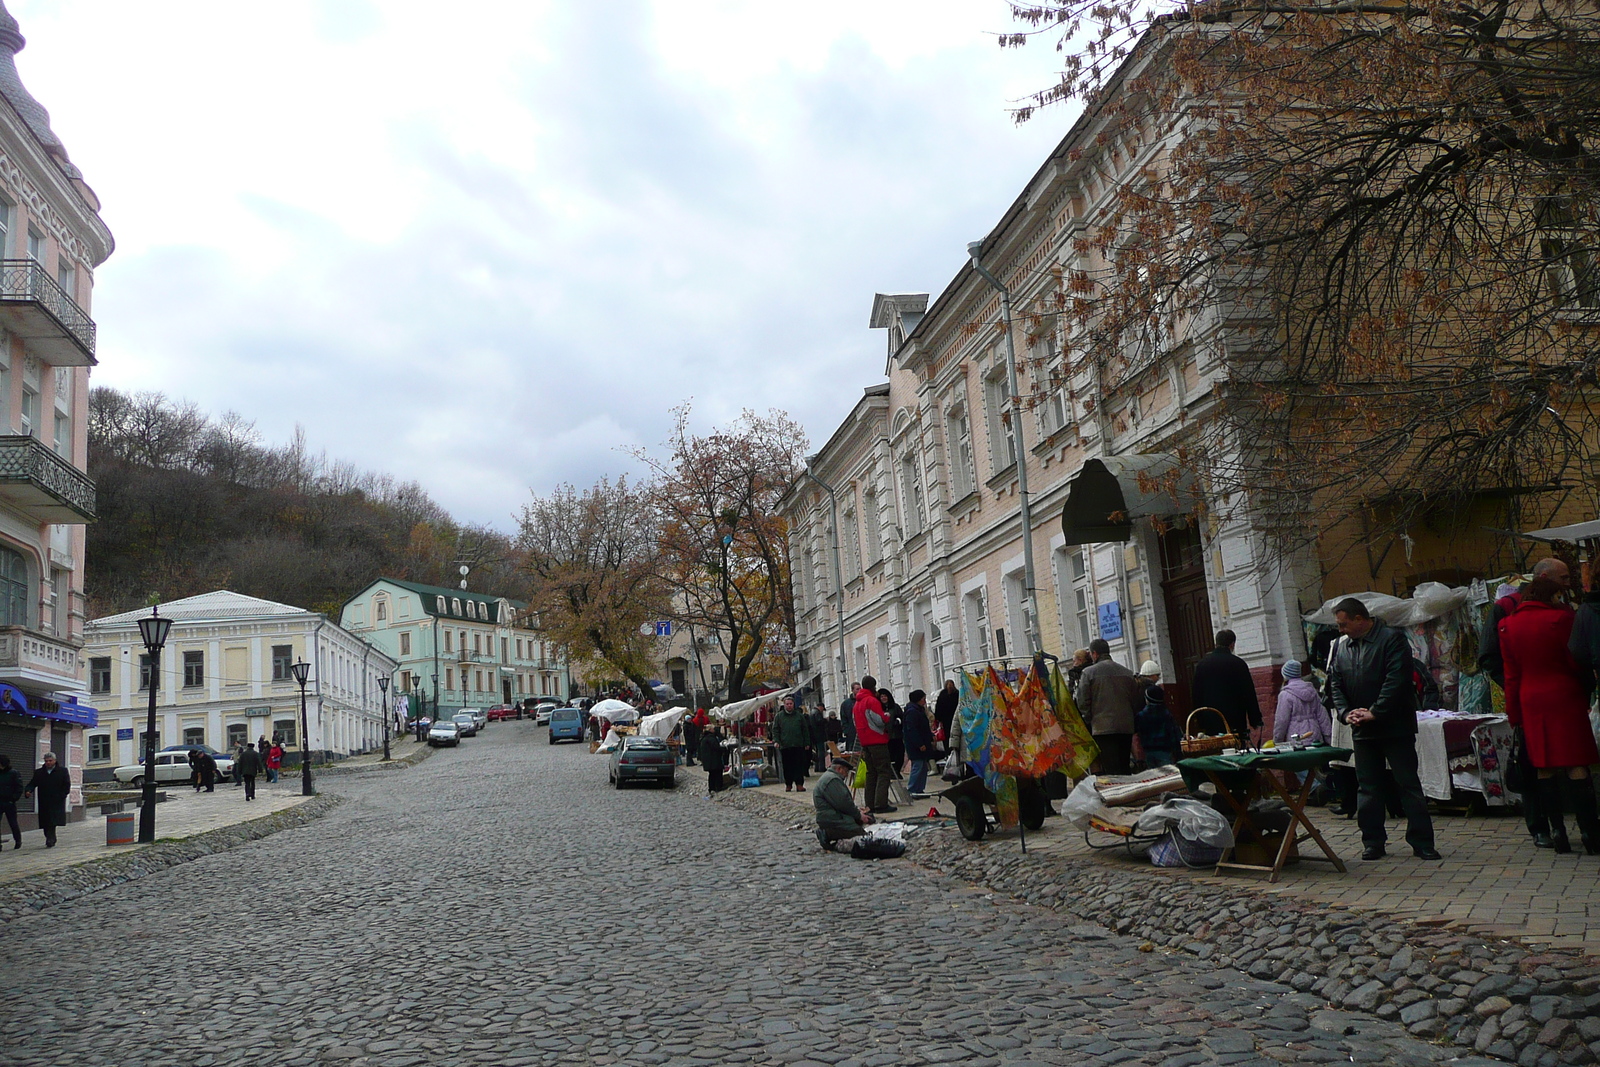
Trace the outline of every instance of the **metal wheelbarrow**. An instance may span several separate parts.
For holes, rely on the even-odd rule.
[[[979,841],[988,833],[1000,829],[996,807],[999,800],[979,776],[971,776],[937,794],[954,803],[957,826],[963,837],[970,841]],[[1027,830],[1039,830],[1049,813],[1049,801],[1040,782],[1033,779],[1018,779],[1018,797],[1020,821]]]

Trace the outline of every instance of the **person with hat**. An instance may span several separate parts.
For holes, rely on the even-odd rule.
[[[1290,660],[1283,665],[1280,672],[1285,684],[1278,694],[1273,726],[1274,745],[1302,744],[1327,744],[1331,742],[1331,718],[1312,679],[1312,668],[1309,662]],[[1297,774],[1285,772],[1286,782],[1291,789],[1299,787],[1301,779]]]
[[[1175,764],[1181,745],[1181,736],[1165,701],[1165,691],[1160,685],[1151,684],[1144,689],[1145,704],[1135,716],[1135,727],[1145,758],[1146,769]]]
[[[816,835],[822,849],[835,852],[838,842],[860,836],[864,831],[865,826],[873,821],[871,814],[862,811],[854,802],[851,788],[846,779],[854,772],[851,761],[839,755],[831,759],[830,768],[819,777],[812,789],[812,794],[817,823]]]
[[[1148,659],[1141,664],[1138,674],[1147,686],[1159,685],[1161,680],[1161,669],[1154,660]]]

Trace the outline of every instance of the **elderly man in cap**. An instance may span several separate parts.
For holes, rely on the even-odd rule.
[[[824,850],[834,851],[837,842],[862,835],[865,826],[873,821],[871,814],[865,813],[855,805],[847,777],[853,770],[851,762],[844,757],[834,757],[830,764],[830,769],[819,777],[812,790],[817,822],[816,836]]]

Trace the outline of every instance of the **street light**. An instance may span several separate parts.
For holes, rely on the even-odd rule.
[[[383,760],[388,762],[391,758],[390,749],[390,725],[392,713],[387,704],[387,693],[390,681],[387,676],[381,676],[376,680],[380,690],[380,701],[384,724],[384,751]]]
[[[306,686],[310,671],[310,664],[302,660],[291,664],[291,671],[300,689],[301,730],[302,736],[302,796],[314,796],[309,756],[309,734],[306,698]]]
[[[160,669],[160,653],[168,637],[172,624],[172,619],[159,617],[158,607],[153,606],[151,617],[138,619],[138,627],[150,661],[148,715],[145,742],[144,776],[138,838],[139,843],[153,843],[155,839],[156,778],[156,708]]]

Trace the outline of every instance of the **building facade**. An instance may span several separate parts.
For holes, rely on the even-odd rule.
[[[565,700],[572,691],[566,656],[530,626],[525,603],[507,598],[381,577],[343,605],[341,625],[377,646],[398,662],[399,693],[415,697],[414,710],[478,706],[508,703],[535,696]]]
[[[94,271],[114,249],[111,234],[98,215],[100,204],[50,127],[48,113],[24,89],[13,60],[25,42],[15,21],[0,3],[0,749],[25,776],[50,749],[75,778],[70,817],[82,818],[81,780],[86,756],[84,729],[97,723],[94,712],[81,702],[85,524],[95,518],[95,488],[86,475],[88,374],[95,362],[96,330],[89,313]],[[32,799],[19,805],[25,825],[34,825]]]
[[[305,690],[310,749],[316,757],[340,758],[382,746],[385,709],[378,678],[393,678],[399,664],[369,641],[305,609],[226,591],[216,591],[160,605],[160,614],[174,622],[154,673],[138,631],[138,620],[152,614],[147,608],[93,620],[87,627],[86,655],[91,699],[99,710],[99,726],[87,731],[87,777],[106,780],[115,767],[139,762],[143,750],[152,673],[157,700],[157,748],[175,744],[207,744],[222,752],[263,737],[278,739],[294,754],[301,749],[300,689],[290,668],[301,660],[312,666]]]

